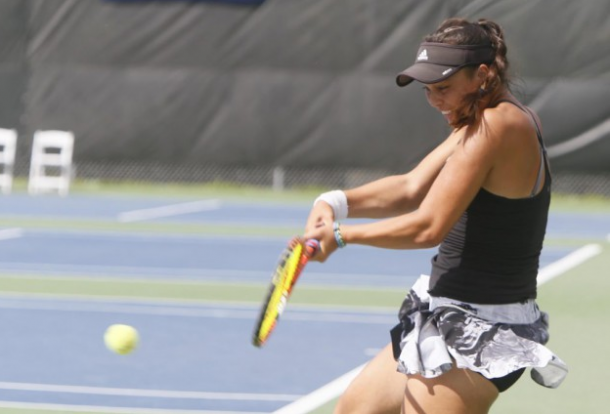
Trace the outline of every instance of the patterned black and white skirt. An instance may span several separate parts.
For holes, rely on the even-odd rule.
[[[503,377],[522,368],[531,368],[531,378],[544,387],[555,388],[563,381],[569,370],[564,362],[543,345],[548,342],[548,315],[540,311],[534,300],[506,305],[486,305],[466,303],[446,298],[428,296],[429,277],[423,275],[418,279],[405,299],[399,313],[400,322],[391,332],[395,359],[398,363],[398,371],[407,374],[420,374],[428,378],[436,377],[452,368],[454,362],[458,368],[464,368],[477,372],[490,379]]]

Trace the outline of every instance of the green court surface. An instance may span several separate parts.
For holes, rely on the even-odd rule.
[[[551,336],[549,347],[569,365],[570,373],[559,389],[549,390],[537,385],[525,375],[515,386],[502,395],[491,410],[492,414],[534,413],[539,414],[566,414],[571,413],[601,414],[607,412],[606,378],[610,368],[607,356],[610,336],[606,317],[610,314],[610,276],[610,239],[594,241],[601,246],[601,253],[562,274],[540,287],[538,301],[542,309],[550,314]],[[177,301],[191,301],[233,303],[258,303],[267,286],[259,284],[230,283],[181,280],[175,283],[164,280],[155,281],[133,278],[126,279],[66,277],[31,274],[17,274],[3,273],[0,277],[0,292],[6,294],[84,297],[119,297]],[[119,224],[92,219],[82,220],[65,220],[0,216],[0,227],[10,227],[96,231],[121,231],[145,233],[232,235],[258,235],[289,236],[300,230],[295,227],[268,226],[200,225],[174,223],[143,223]],[[99,183],[80,183],[75,186],[75,193],[100,194],[114,194],[205,197],[216,197],[273,203],[308,203],[320,192],[316,189],[279,193],[264,189],[238,188],[229,189],[212,186],[149,186],[135,185],[109,186]],[[387,310],[387,303],[400,303],[405,292],[384,288],[337,286],[330,287],[300,286],[291,300],[292,305],[304,304],[325,307],[362,307]],[[594,197],[584,198],[556,196],[553,203],[552,211],[575,212],[582,214],[610,214],[610,200]],[[46,414],[63,411],[46,405],[43,409],[14,408],[7,404],[0,413],[29,414]],[[584,239],[557,238],[545,241],[549,245],[583,246],[591,241]],[[311,412],[315,414],[331,414],[336,400],[332,400]],[[69,412],[80,414],[98,412],[86,410]]]

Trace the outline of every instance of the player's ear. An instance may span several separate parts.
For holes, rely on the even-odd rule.
[[[487,79],[487,77],[489,73],[489,66],[485,64],[480,64],[477,70],[476,76],[478,80],[482,83],[484,83]]]

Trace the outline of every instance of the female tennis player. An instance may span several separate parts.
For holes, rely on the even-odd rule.
[[[454,18],[447,20],[419,46],[414,64],[397,76],[398,86],[406,86],[415,80],[421,83],[430,105],[439,111],[451,127],[450,135],[409,173],[381,179],[354,189],[324,193],[315,202],[307,222],[305,237],[320,240],[320,251],[313,260],[325,261],[337,248],[357,244],[393,249],[415,249],[439,246],[428,276],[422,276],[410,290],[399,312],[399,323],[391,332],[391,343],[373,359],[347,389],[336,407],[336,413],[417,413],[470,414],[487,413],[499,394],[513,385],[527,368],[531,368],[531,376],[538,384],[553,388],[559,385],[567,373],[567,366],[544,345],[548,340],[548,317],[536,305],[536,280],[550,202],[551,177],[537,116],[510,93],[507,75],[507,49],[501,27],[493,21],[481,19],[475,22]],[[366,224],[345,225],[338,222],[347,217],[380,219]]]

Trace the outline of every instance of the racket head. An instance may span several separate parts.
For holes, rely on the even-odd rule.
[[[289,241],[287,245],[282,252],[273,273],[270,285],[255,326],[253,338],[253,344],[257,347],[262,347],[270,335],[274,330],[282,314],[291,295],[293,289],[301,273],[308,261],[316,253],[319,248],[319,242],[313,239],[305,240],[303,238],[295,237]]]

